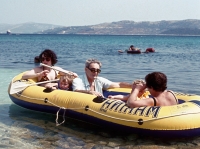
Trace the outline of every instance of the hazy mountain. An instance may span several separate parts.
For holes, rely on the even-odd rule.
[[[128,21],[123,21],[108,23],[104,23],[96,25],[84,26],[75,26],[56,28],[47,30],[42,32],[38,32],[38,33],[49,34],[86,34],[107,35],[156,35],[166,34],[185,35],[200,35],[200,20],[196,20],[188,19],[190,20],[170,21],[158,21],[154,22],[144,21],[140,22]]]
[[[165,21],[167,20],[153,22],[145,21],[140,22],[128,21],[121,21],[117,22],[105,23],[95,25],[81,26],[71,26],[67,27],[49,24],[33,23],[27,23],[14,25],[4,24],[0,24],[0,33],[6,33],[7,30],[10,30],[12,34],[13,33],[30,34],[34,33],[39,34],[80,34],[101,35],[164,35],[162,34],[169,35],[200,35],[200,20],[189,19],[187,20],[181,20]]]
[[[1,35],[2,33],[4,34],[9,30],[12,32],[10,33],[19,34],[17,33],[22,34],[31,34],[37,32],[41,32],[41,31],[55,28],[59,27],[63,27],[63,26],[48,24],[36,23],[28,22],[30,23],[14,24],[0,24],[0,31]]]

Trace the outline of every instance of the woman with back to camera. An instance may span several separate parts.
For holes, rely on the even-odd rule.
[[[167,77],[164,73],[158,72],[153,72],[146,75],[145,79],[146,83],[142,82],[137,82],[133,84],[132,90],[130,94],[126,96],[120,95],[111,96],[107,96],[112,99],[118,99],[127,101],[127,105],[132,108],[135,107],[154,106],[165,106],[176,105],[178,104],[178,100],[172,91],[168,90],[166,90],[167,88]],[[142,93],[146,90],[147,88],[151,95],[151,97],[143,99],[137,100],[137,97]]]

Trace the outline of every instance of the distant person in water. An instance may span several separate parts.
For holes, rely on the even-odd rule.
[[[114,99],[118,99],[122,100],[127,101],[127,105],[132,108],[136,107],[153,106],[165,106],[176,105],[178,104],[178,100],[172,91],[168,90],[166,90],[167,88],[167,76],[164,74],[160,72],[153,72],[147,75],[146,74],[145,81],[147,82],[135,82],[133,85],[132,90],[130,94],[126,96],[122,95],[114,95],[116,96],[109,95],[108,98]],[[142,93],[146,90],[144,89],[148,89],[152,97],[147,98],[138,100],[137,99],[140,95]]]
[[[147,48],[145,52],[146,53],[151,52],[155,52],[155,49],[153,48]]]
[[[134,45],[132,45],[130,46],[128,51],[137,51],[141,49],[139,49],[134,47]]]
[[[128,50],[124,50],[127,51],[134,51],[139,52],[141,50],[139,49],[134,47],[134,45],[131,45]],[[122,50],[118,50],[119,53],[123,53],[125,51]]]

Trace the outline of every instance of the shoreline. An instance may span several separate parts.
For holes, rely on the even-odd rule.
[[[9,35],[7,36],[14,35],[69,35],[71,36],[76,35],[74,36],[79,35],[85,36],[83,35],[88,36],[166,36],[170,37],[170,36],[185,37],[200,37],[200,35],[186,35],[170,34],[112,34],[114,35],[108,34],[36,34],[32,33],[34,34],[28,33],[14,33],[8,34],[4,33],[0,33],[0,35]]]

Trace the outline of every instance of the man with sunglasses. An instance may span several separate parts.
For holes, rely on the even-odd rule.
[[[95,59],[87,59],[85,65],[85,74],[74,79],[73,82],[73,90],[79,92],[96,95],[97,96],[103,96],[103,89],[114,88],[122,87],[125,88],[132,88],[132,84],[131,84],[124,82],[113,82],[105,78],[101,77],[98,76],[101,71],[101,66],[102,66],[101,62]]]

